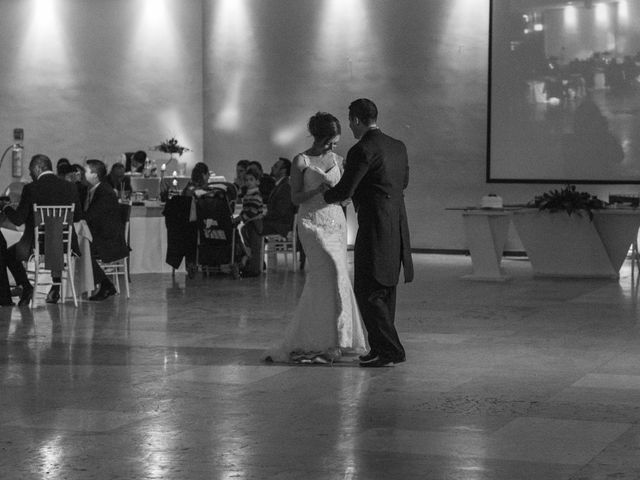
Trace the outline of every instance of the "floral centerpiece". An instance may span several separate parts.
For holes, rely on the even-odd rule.
[[[160,144],[151,148],[154,150],[159,151],[173,155],[173,154],[177,154],[181,157],[184,152],[190,151],[190,149],[184,146],[179,145],[178,140],[174,137],[171,138],[164,141]]]
[[[586,192],[578,192],[575,185],[567,185],[559,190],[555,189],[538,196],[532,201],[528,203],[528,206],[537,208],[540,210],[546,210],[550,212],[565,211],[570,215],[575,212],[579,216],[581,211],[586,211],[590,219],[593,220],[593,210],[606,208],[607,203]]]

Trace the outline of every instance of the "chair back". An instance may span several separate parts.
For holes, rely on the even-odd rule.
[[[75,205],[49,206],[41,206],[34,204],[34,245],[36,261],[43,254],[45,258],[45,268],[54,271],[60,271],[64,268],[65,257],[70,258],[72,245],[73,225],[73,217]]]

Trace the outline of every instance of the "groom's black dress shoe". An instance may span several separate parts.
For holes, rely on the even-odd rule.
[[[369,361],[362,362],[362,360],[359,364],[360,367],[367,368],[394,367],[394,362],[386,357],[376,356],[375,358]]]
[[[370,351],[370,352],[364,355],[360,355],[358,358],[361,363],[365,363],[370,362],[378,357],[377,353]]]
[[[29,286],[30,287],[23,287],[19,302],[18,301],[18,306],[29,306],[33,296],[33,287]]]

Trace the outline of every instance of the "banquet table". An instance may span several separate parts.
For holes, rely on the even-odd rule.
[[[162,213],[164,206],[158,202],[145,202],[145,205],[132,205],[130,220],[130,270],[131,274],[152,273],[171,273],[173,269],[165,261],[167,246],[167,233],[164,217]],[[184,261],[179,270],[182,272],[186,271]]]

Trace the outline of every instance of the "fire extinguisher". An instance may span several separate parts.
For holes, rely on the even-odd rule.
[[[23,150],[24,130],[21,128],[15,128],[13,132],[14,144],[12,150],[12,176],[16,178],[21,178],[23,174]]]
[[[12,152],[12,176],[16,178],[21,178],[23,173],[23,150],[22,145],[14,145]]]

